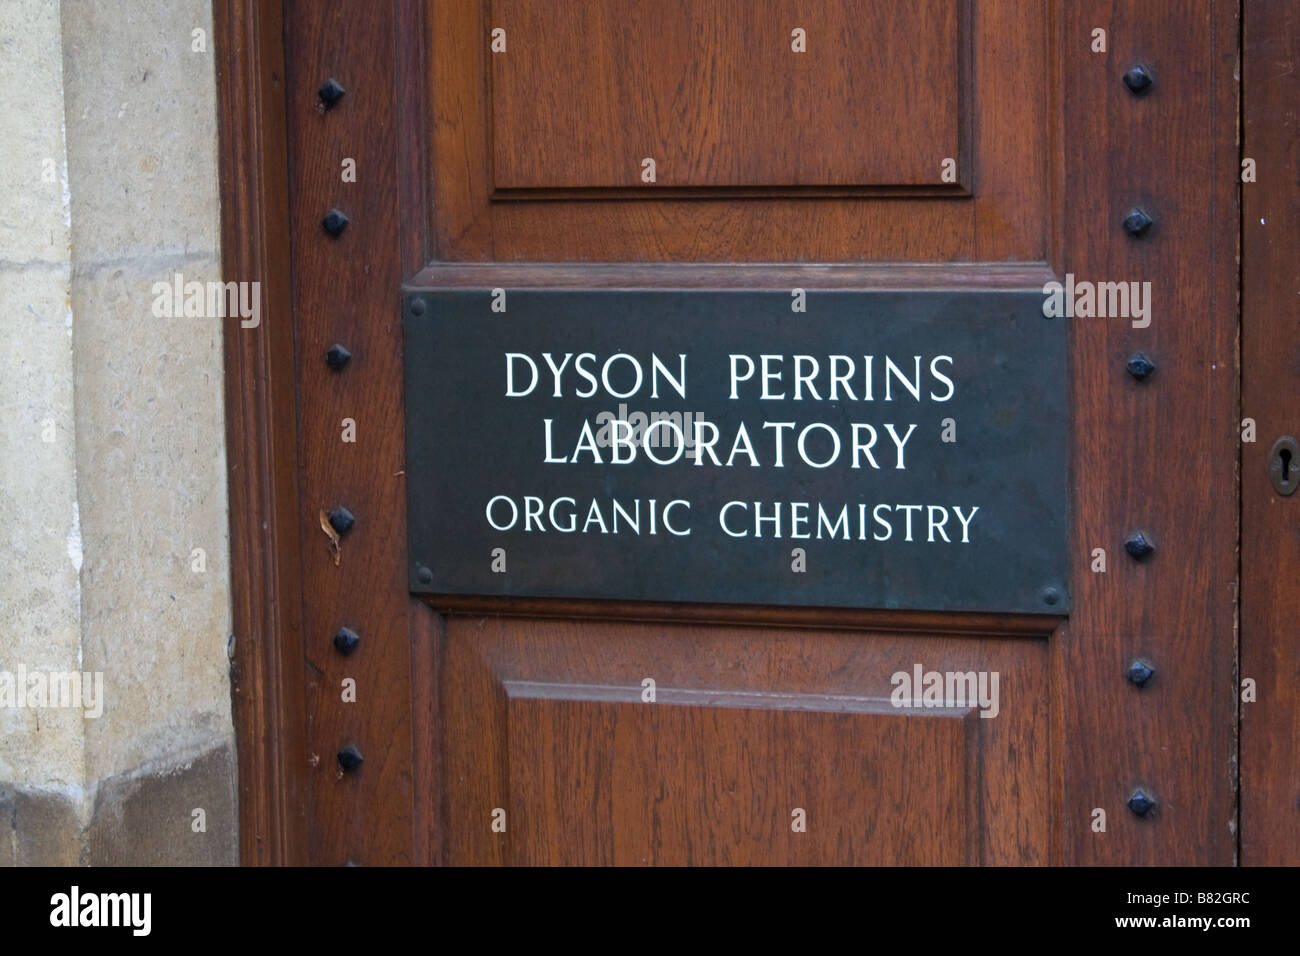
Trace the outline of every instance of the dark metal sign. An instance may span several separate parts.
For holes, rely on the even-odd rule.
[[[424,593],[1001,612],[1068,611],[1066,548],[1069,423],[1065,325],[1044,315],[1037,292],[452,291],[408,289],[404,301],[409,559],[412,591]]]

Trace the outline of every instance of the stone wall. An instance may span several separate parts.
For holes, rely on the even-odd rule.
[[[0,318],[5,356],[0,381],[0,817],[10,830],[0,842],[0,862],[12,864],[237,863],[235,760],[227,650],[230,626],[221,318],[159,316],[157,283],[206,282],[220,278],[215,81],[211,8],[202,0],[8,0],[0,5],[0,164],[8,178],[0,197]],[[33,684],[56,672],[102,676],[101,714],[93,717],[95,694],[85,689],[81,707],[31,705]],[[28,687],[13,687],[24,671]]]

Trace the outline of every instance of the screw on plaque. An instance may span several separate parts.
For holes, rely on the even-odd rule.
[[[1048,585],[1039,592],[1039,597],[1042,603],[1049,607],[1054,607],[1060,604],[1063,596],[1061,591],[1057,587]]]
[[[332,236],[336,238],[342,233],[351,220],[340,210],[336,208],[331,208],[322,221],[322,227]]]
[[[1142,209],[1134,207],[1123,220],[1123,228],[1129,235],[1135,238],[1141,238],[1149,231],[1154,221]]]
[[[1140,817],[1146,816],[1156,805],[1155,800],[1146,794],[1141,788],[1135,790],[1128,800],[1127,805],[1134,814]]]
[[[1129,359],[1126,366],[1127,370],[1134,378],[1140,382],[1144,381],[1155,371],[1155,366],[1143,353],[1138,353]]]
[[[1143,65],[1137,64],[1123,75],[1124,84],[1132,94],[1140,96],[1148,92],[1153,84],[1153,79]]]
[[[1124,546],[1127,553],[1137,561],[1141,561],[1148,557],[1155,549],[1142,532],[1136,532],[1126,540]]]
[[[416,576],[420,583],[425,584],[431,584],[433,580],[433,573],[429,568],[420,564],[416,564]]]
[[[331,510],[327,516],[331,527],[341,536],[346,534],[355,524],[355,519],[351,512],[344,507],[340,506]]]
[[[335,79],[331,77],[322,85],[318,91],[318,95],[325,109],[329,109],[336,105],[346,91]]]
[[[338,652],[346,656],[350,655],[356,648],[359,644],[360,638],[358,634],[350,628],[342,627],[335,635],[333,639],[333,643]]]
[[[419,316],[423,315],[426,309],[426,301],[421,297],[414,297],[410,304],[410,311],[412,315]]]
[[[336,343],[329,348],[325,354],[325,358],[328,366],[332,369],[337,371],[343,368],[351,358],[352,354],[346,347],[338,343]]]
[[[1154,668],[1149,661],[1142,659],[1137,659],[1130,664],[1126,672],[1126,677],[1129,682],[1140,688],[1144,686],[1155,674]]]
[[[337,755],[337,759],[340,766],[345,772],[351,771],[360,766],[363,761],[363,757],[359,751],[355,746],[350,745],[341,750]]]

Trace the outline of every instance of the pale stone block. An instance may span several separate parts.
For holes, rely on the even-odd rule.
[[[62,7],[69,162],[77,262],[82,264],[152,255],[214,254],[219,245],[219,225],[214,54],[210,1],[198,0],[141,3],[137,0],[64,0]],[[192,52],[194,29],[204,30],[206,52]]]
[[[78,279],[74,285],[79,495],[85,554],[82,607],[83,657],[87,669],[106,673],[106,714],[87,725],[87,768],[92,780],[109,777],[230,732],[230,708],[227,645],[230,630],[227,505],[220,319],[154,317],[152,283],[171,280],[171,265],[143,273],[121,267]],[[205,281],[220,276],[216,262],[185,267],[184,278]],[[205,567],[196,572],[195,548],[203,549]]]
[[[0,5],[0,102],[4,108],[3,134],[0,138],[0,169],[4,170],[5,186],[0,191],[0,262],[17,263],[34,259],[57,263],[69,260],[69,234],[65,201],[66,177],[61,47],[59,29],[59,5],[45,0],[8,0]]]
[[[80,591],[81,533],[78,521],[73,396],[73,356],[69,324],[67,268],[48,267],[0,270],[0,353],[7,356],[8,367],[0,379],[0,549],[4,568],[0,576],[0,671],[79,669],[80,650]],[[0,782],[54,786],[81,785],[83,777],[83,716],[77,710],[0,707]]]

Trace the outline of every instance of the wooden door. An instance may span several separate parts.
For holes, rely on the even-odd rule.
[[[223,36],[227,269],[268,281],[263,327],[228,338],[236,604],[244,853],[248,861],[485,864],[1230,864],[1236,859],[1237,307],[1237,5],[1215,2],[732,0],[399,0],[392,2],[218,3]],[[1069,318],[1064,430],[1068,437],[1068,610],[998,613],[518,596],[413,596],[408,555],[402,289],[1035,291],[1072,282],[1149,284],[1148,315]],[[995,720],[973,707],[904,709],[891,705],[892,674],[924,671],[998,673],[1002,692]],[[327,515],[343,507],[356,522],[334,545]],[[334,640],[343,627],[360,637],[347,655]]]
[[[1296,638],[1300,607],[1300,534],[1300,496],[1295,495],[1300,428],[1300,402],[1296,399],[1300,367],[1296,280],[1300,223],[1300,180],[1295,172],[1300,136],[1293,123],[1276,121],[1300,95],[1300,78],[1284,65],[1300,55],[1300,21],[1293,6],[1250,1],[1243,7],[1243,176],[1251,181],[1243,183],[1242,332],[1242,395],[1243,437],[1242,451],[1241,740],[1241,863],[1248,865],[1294,866],[1300,863],[1300,693],[1300,642]]]

